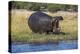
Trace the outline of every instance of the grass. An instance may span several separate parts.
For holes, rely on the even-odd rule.
[[[11,41],[14,42],[21,42],[25,43],[23,42],[28,43],[43,43],[52,42],[64,40],[77,40],[78,38],[77,29],[78,31],[77,27],[78,29],[77,20],[77,13],[75,12],[67,12],[61,11],[54,13],[47,12],[46,14],[53,16],[59,16],[59,15],[63,16],[64,20],[60,22],[61,30],[61,31],[65,33],[64,35],[62,34],[48,34],[42,33],[44,34],[33,33],[28,26],[27,22],[29,17],[33,12],[32,11],[22,10],[12,10],[11,13]]]

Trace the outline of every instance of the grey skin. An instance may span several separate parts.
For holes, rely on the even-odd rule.
[[[53,32],[53,30],[57,30],[56,27],[57,29],[57,25],[55,25],[60,23],[58,21],[64,18],[60,17],[62,16],[58,16],[52,17],[40,11],[38,11],[34,13],[29,17],[28,22],[28,24],[30,28],[32,31],[33,32],[38,33],[42,33],[47,32],[45,33]],[[55,28],[54,29],[54,27],[55,27]]]

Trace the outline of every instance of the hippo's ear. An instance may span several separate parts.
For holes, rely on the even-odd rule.
[[[60,20],[64,20],[62,16],[60,16]]]
[[[62,16],[58,16],[59,20],[64,20]]]

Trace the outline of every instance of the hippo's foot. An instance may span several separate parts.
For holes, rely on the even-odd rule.
[[[53,34],[60,34],[60,32],[53,32]]]
[[[63,32],[53,32],[53,34],[60,34],[65,35],[65,33]]]

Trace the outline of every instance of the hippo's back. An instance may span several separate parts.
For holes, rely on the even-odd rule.
[[[46,32],[46,31],[51,29],[51,23],[52,17],[46,14],[41,12],[42,11],[39,11],[34,13],[29,17],[28,24],[30,28],[33,32],[40,32],[41,31]]]

